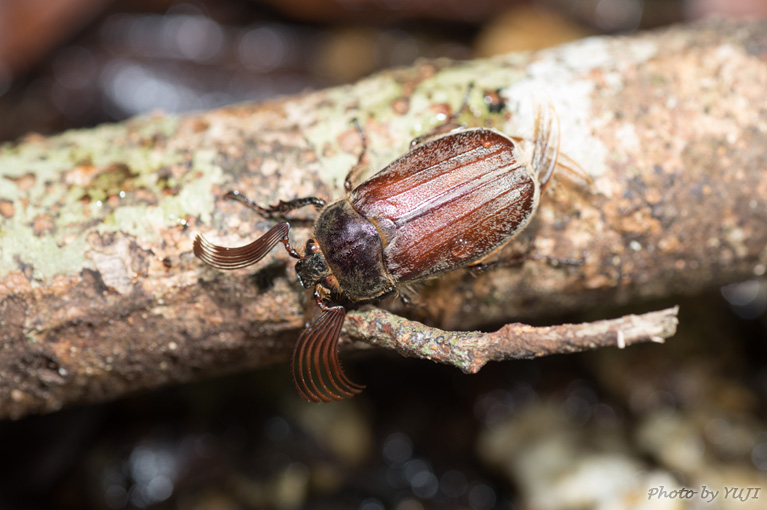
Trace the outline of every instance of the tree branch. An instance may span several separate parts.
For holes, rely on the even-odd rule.
[[[219,244],[240,245],[265,232],[273,223],[221,197],[233,188],[264,205],[301,196],[342,197],[342,180],[359,155],[360,139],[350,120],[358,118],[367,132],[372,168],[380,168],[407,150],[409,141],[439,122],[439,115],[457,108],[469,82],[476,83],[466,124],[492,126],[513,136],[529,136],[533,101],[551,101],[560,116],[563,152],[587,170],[594,182],[590,187],[570,182],[565,173],[546,191],[535,219],[508,250],[586,259],[580,267],[555,267],[535,261],[474,276],[458,271],[422,286],[423,308],[408,312],[413,319],[444,329],[479,328],[512,320],[699,290],[764,274],[767,263],[767,157],[763,148],[767,127],[764,86],[767,81],[767,22],[712,22],[626,37],[589,39],[550,50],[470,62],[433,61],[377,74],[357,84],[254,105],[243,105],[182,117],[156,115],[47,138],[33,136],[0,149],[0,417],[55,410],[67,404],[101,401],[142,389],[285,361],[313,307],[296,281],[285,250],[274,250],[258,266],[225,274],[204,266],[190,254],[197,231]],[[314,211],[306,211],[303,220],[291,219],[293,242],[301,247],[309,235]],[[488,112],[481,92],[498,90],[509,103],[502,115]]]
[[[678,321],[678,306],[664,310],[638,315],[629,315],[616,319],[577,324],[566,324],[549,327],[535,327],[519,323],[507,324],[494,333],[444,331],[426,326],[379,309],[374,309],[348,315],[344,329],[350,337],[377,346],[395,350],[404,356],[421,358],[456,366],[466,373],[477,373],[487,362],[531,358],[554,354],[572,353],[612,346],[623,348],[637,343],[651,341],[661,343],[675,334]]]

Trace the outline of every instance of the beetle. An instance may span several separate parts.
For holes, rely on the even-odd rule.
[[[528,225],[557,166],[559,154],[558,121],[552,107],[545,111],[537,108],[532,140],[507,136],[495,130],[483,128],[464,129],[417,138],[408,152],[354,188],[352,181],[362,163],[366,147],[364,132],[358,127],[364,145],[358,163],[345,178],[346,196],[328,205],[317,197],[301,198],[261,208],[234,190],[226,195],[271,218],[310,204],[321,210],[302,254],[290,245],[288,221],[279,222],[258,239],[242,247],[230,248],[214,245],[198,234],[192,247],[197,258],[218,269],[237,269],[256,263],[281,242],[291,257],[298,259],[294,267],[301,285],[314,291],[314,299],[321,312],[299,336],[292,358],[292,375],[300,396],[307,401],[326,402],[348,398],[360,392],[365,387],[349,380],[339,363],[337,346],[347,308],[381,300],[406,285],[464,267],[482,268],[488,256],[506,244]]]

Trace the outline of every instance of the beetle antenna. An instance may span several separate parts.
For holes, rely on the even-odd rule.
[[[295,385],[302,399],[311,402],[328,402],[351,397],[361,392],[364,387],[349,380],[343,371],[338,358],[338,341],[346,313],[343,306],[325,306],[317,297],[322,313],[301,334],[295,347],[292,362],[292,373]]]
[[[229,270],[243,268],[258,262],[281,241],[290,255],[296,258],[302,258],[290,245],[288,236],[289,228],[289,223],[279,223],[273,227],[262,236],[249,244],[243,246],[231,248],[217,245],[211,243],[201,235],[197,235],[193,244],[193,253],[200,259],[207,264],[218,269]]]

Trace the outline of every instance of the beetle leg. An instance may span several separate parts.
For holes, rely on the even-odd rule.
[[[346,313],[343,306],[329,306],[321,304],[322,313],[300,335],[293,354],[292,371],[294,382],[301,398],[311,402],[327,402],[348,398],[362,391],[364,387],[350,381],[343,372],[338,357],[338,341]]]
[[[353,184],[358,178],[367,165],[363,163],[365,157],[367,152],[367,138],[365,133],[358,120],[355,117],[352,121],[360,136],[362,147],[357,163],[350,169],[345,178],[344,184],[344,188],[347,193],[353,189]]]
[[[415,282],[412,283],[400,284],[397,288],[398,297],[406,307],[423,308],[425,306],[418,292],[419,284]]]
[[[476,262],[467,266],[467,268],[475,276],[493,269],[506,266],[518,265],[531,258],[532,258],[530,253],[525,253],[488,262]]]
[[[500,259],[489,262],[476,262],[466,267],[475,275],[480,274],[495,268],[520,264],[528,260],[543,260],[555,267],[560,267],[566,265],[580,266],[585,264],[586,252],[583,253],[581,259],[555,257],[550,255],[528,252],[510,257]]]
[[[558,151],[558,146],[557,148],[558,156],[555,160],[555,169],[552,169],[552,173],[557,169],[561,169],[578,178],[590,185],[593,185],[593,181],[586,170],[575,160],[566,154]],[[527,143],[530,142],[523,137],[517,136],[509,136],[516,143]],[[536,143],[537,139],[542,148],[544,145],[536,134],[534,134],[532,143]],[[543,191],[551,176],[550,174],[544,181],[541,181]],[[535,122],[540,123],[538,119]]]
[[[535,121],[533,139],[534,146],[531,161],[531,165],[541,187],[541,194],[544,192],[558,164],[560,139],[559,132],[559,119],[553,106],[550,104],[546,112],[540,105],[536,105],[535,114]]]
[[[554,267],[558,267],[566,265],[577,266],[581,266],[585,264],[586,260],[587,253],[585,250],[582,254],[581,258],[576,259],[574,258],[569,258],[557,257],[549,255],[541,254],[533,254],[529,257],[534,260],[543,260]]]
[[[412,149],[432,139],[456,129],[464,127],[461,123],[458,122],[458,117],[464,113],[468,108],[468,101],[474,86],[474,82],[470,82],[465,92],[460,108],[453,113],[442,123],[436,126],[430,131],[413,139],[410,144],[410,148]]]
[[[584,168],[575,160],[564,153],[559,153],[559,160],[557,163],[557,167],[566,171],[590,185],[593,185],[593,181]],[[567,163],[563,162],[563,159],[567,160]]]
[[[303,207],[309,205],[314,205],[316,209],[320,209],[325,206],[325,201],[316,197],[306,197],[290,200],[286,202],[281,200],[278,204],[266,207],[263,207],[255,203],[236,190],[225,193],[224,198],[238,201],[253,210],[267,217],[282,216],[286,213]]]
[[[289,230],[289,223],[279,223],[273,227],[262,236],[245,246],[231,248],[215,245],[206,240],[202,235],[197,235],[194,241],[193,248],[194,254],[204,262],[216,268],[225,270],[243,268],[255,263],[262,259],[277,243],[282,242],[290,254],[298,259],[302,257],[290,246],[288,234]]]

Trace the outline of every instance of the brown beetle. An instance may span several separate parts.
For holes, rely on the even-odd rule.
[[[345,183],[348,196],[329,205],[314,197],[302,198],[267,208],[260,207],[236,192],[227,195],[268,216],[280,214],[311,204],[323,208],[314,225],[314,236],[307,242],[302,256],[290,244],[288,222],[279,223],[254,242],[240,248],[227,248],[214,245],[198,235],[194,242],[194,253],[207,264],[220,269],[242,268],[259,261],[277,244],[282,242],[290,255],[298,259],[295,269],[304,288],[314,288],[314,296],[321,313],[300,336],[294,351],[292,366],[293,377],[300,396],[308,401],[325,402],[350,397],[364,389],[346,377],[339,363],[337,345],[347,307],[377,301],[397,291],[398,286],[434,277],[446,272],[469,266],[479,267],[486,256],[504,245],[528,224],[557,165],[558,154],[558,123],[553,112],[537,110],[532,141],[508,137],[498,132],[482,128],[460,130],[426,140],[416,138],[410,151],[352,190],[352,178],[360,164],[350,171]]]

